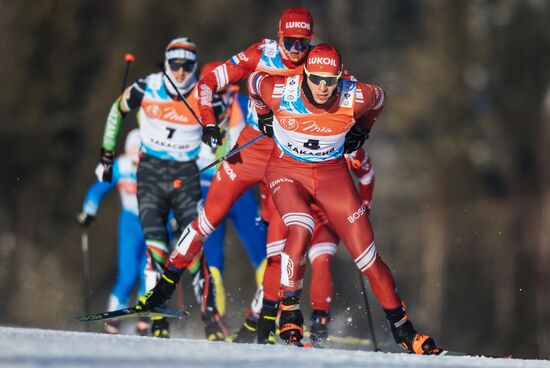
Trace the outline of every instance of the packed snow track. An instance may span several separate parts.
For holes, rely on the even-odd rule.
[[[379,368],[392,367],[445,367],[449,368],[476,367],[484,368],[503,367],[522,367],[527,368],[550,367],[550,361],[483,358],[479,357],[417,356],[405,354],[325,349],[304,349],[295,347],[246,345],[182,339],[163,340],[149,337],[123,336],[111,336],[103,334],[47,330],[4,327],[0,327],[0,367],[7,367],[132,367],[221,367],[225,368],[242,367],[331,367],[375,367]]]

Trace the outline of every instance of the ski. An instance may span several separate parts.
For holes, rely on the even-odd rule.
[[[101,320],[117,318],[149,317],[153,317],[176,318],[181,319],[190,314],[186,311],[181,312],[176,310],[158,308],[154,308],[151,310],[145,311],[136,309],[136,307],[130,307],[123,309],[112,311],[96,313],[96,314],[85,315],[74,317],[78,320],[82,322],[96,321]]]
[[[338,344],[354,346],[371,346],[374,342],[370,339],[347,336],[329,335],[328,338],[329,342]],[[304,337],[310,337],[310,331],[304,327]]]
[[[460,352],[454,351],[444,350],[438,355],[445,356],[455,356],[476,357],[495,358],[506,359],[510,359],[513,357],[510,355],[501,356],[497,356],[478,354],[471,354]]]
[[[368,339],[354,337],[348,336],[343,336],[329,335],[328,337],[328,341],[332,343],[339,344],[354,346],[371,346],[372,344],[372,340]],[[306,333],[306,337],[310,335]]]

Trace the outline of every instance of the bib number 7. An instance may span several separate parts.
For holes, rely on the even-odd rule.
[[[177,129],[173,128],[166,127],[167,131],[168,129],[168,134],[167,139],[172,139],[174,134],[176,130]]]

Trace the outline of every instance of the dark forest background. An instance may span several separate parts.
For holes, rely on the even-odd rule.
[[[186,34],[198,43],[201,63],[214,59],[224,60],[264,37],[276,38],[278,17],[287,6],[308,6],[315,19],[316,42],[331,42],[340,50],[347,68],[361,80],[375,83],[387,90],[388,102],[367,143],[377,173],[373,217],[378,249],[395,274],[400,292],[416,325],[450,350],[550,359],[550,21],[550,2],[545,0],[516,0],[256,1],[252,0],[150,1],[0,0],[0,324],[82,330],[72,317],[82,311],[80,229],[74,220],[93,175],[108,109],[120,91],[124,54],[131,51],[137,58],[130,71],[131,80],[155,71],[154,62],[162,58],[164,47],[171,38]],[[105,201],[90,233],[92,265],[93,310],[103,310],[115,274],[118,197],[112,193]],[[333,332],[368,337],[357,275],[349,256],[343,249],[337,255],[334,267],[336,287]],[[230,326],[237,329],[245,306],[253,292],[253,274],[234,235],[228,239],[226,280]],[[183,336],[202,336],[198,310],[181,328]],[[390,341],[382,315],[371,297],[379,339]],[[125,120],[124,133],[136,125],[134,116]],[[185,304],[193,304],[188,289]]]

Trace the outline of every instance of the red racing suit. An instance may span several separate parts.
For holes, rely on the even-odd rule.
[[[311,209],[315,224],[310,246],[308,250],[308,257],[312,268],[310,288],[310,301],[312,310],[329,311],[333,294],[332,259],[337,250],[338,244],[340,239],[331,226],[325,214],[318,205],[312,204]],[[367,208],[371,209],[375,180],[374,171],[366,149],[362,148],[346,156],[348,167],[359,183],[359,193],[362,201]],[[269,262],[265,272],[264,280],[272,278],[277,284],[277,290],[266,290],[264,295],[277,298],[280,281],[280,255],[286,242],[286,226],[283,233],[272,231],[267,243],[267,249]],[[265,221],[282,223],[282,221],[268,192],[267,187],[263,182],[261,186],[262,208],[262,217]]]
[[[273,148],[273,140],[267,137],[257,141],[222,164],[219,168],[214,178],[202,209],[190,225],[184,230],[176,248],[167,263],[168,268],[182,269],[187,267],[195,256],[202,248],[205,238],[209,236],[220,223],[238,198],[251,186],[264,180],[266,167]],[[204,76],[198,83],[198,89],[200,94],[199,107],[203,124],[215,124],[216,121],[212,106],[212,97],[214,92],[247,77],[252,73],[258,71],[267,73],[271,75],[292,75],[302,73],[302,65],[295,65],[285,58],[276,41],[266,39],[254,44],[244,51],[240,52]],[[257,129],[257,119],[254,108],[250,108],[247,125],[241,132],[235,147],[240,146],[261,134]],[[275,290],[269,294],[276,294],[279,285],[277,281],[270,279],[273,284],[266,287],[264,281],[264,289]],[[283,228],[276,231],[279,233],[284,232],[284,223],[270,223],[268,234],[278,226]]]
[[[343,241],[358,267],[368,278],[373,292],[384,309],[396,308],[402,304],[397,294],[394,280],[388,267],[381,259],[376,249],[373,231],[367,215],[367,211],[354,185],[345,159],[342,155],[345,136],[354,123],[369,131],[384,105],[384,92],[379,86],[340,79],[335,94],[325,106],[319,107],[309,102],[302,91],[302,75],[286,77],[266,75],[254,85],[255,89],[249,89],[259,115],[274,112],[273,128],[276,147],[273,151],[266,171],[266,181],[277,209],[287,228],[287,235],[281,259],[281,288],[284,296],[297,297],[302,289],[306,250],[312,236],[315,223],[310,206],[313,202],[323,210],[333,229]]]

